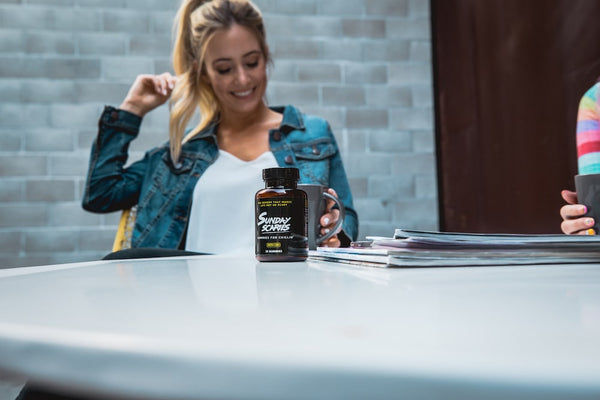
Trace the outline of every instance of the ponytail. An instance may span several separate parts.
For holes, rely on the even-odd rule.
[[[194,37],[194,31],[192,27],[192,13],[210,0],[184,0],[175,18],[174,32],[175,38],[173,57],[173,68],[178,79],[170,98],[169,134],[171,160],[174,165],[178,163],[182,145],[197,132],[206,127],[214,118],[217,111],[217,103],[213,92],[209,85],[202,84],[201,75],[202,71],[200,65],[202,61],[204,49]],[[197,127],[193,129],[188,136],[183,138],[188,124],[199,106],[201,114],[201,120]]]

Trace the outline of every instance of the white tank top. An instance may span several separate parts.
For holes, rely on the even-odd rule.
[[[239,252],[254,254],[255,219],[254,200],[256,192],[263,188],[262,169],[279,166],[272,152],[265,152],[253,161],[244,161],[225,151],[219,149],[219,155],[213,164],[207,168],[195,186],[189,220],[186,244],[186,250],[218,254],[226,253]]]

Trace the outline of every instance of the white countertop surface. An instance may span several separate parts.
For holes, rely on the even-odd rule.
[[[383,269],[313,261],[294,263],[258,263],[253,256],[199,256],[195,257],[97,262],[0,271],[0,369],[77,393],[167,399],[318,399],[351,398],[386,399],[394,397],[429,399],[600,398],[600,264],[502,267]]]

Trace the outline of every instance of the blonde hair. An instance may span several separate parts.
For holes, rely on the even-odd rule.
[[[174,30],[175,40],[173,55],[173,67],[178,79],[170,99],[170,114],[169,129],[171,158],[174,163],[178,162],[182,145],[197,133],[219,118],[221,112],[220,105],[210,85],[201,78],[205,70],[204,58],[207,44],[217,30],[230,28],[234,23],[245,27],[255,34],[267,63],[270,61],[261,11],[250,0],[183,0],[175,18]],[[186,128],[197,109],[200,113],[200,123],[184,138]]]

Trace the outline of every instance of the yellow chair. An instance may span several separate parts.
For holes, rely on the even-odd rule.
[[[120,250],[131,248],[131,241],[133,229],[135,223],[137,207],[135,206],[130,209],[122,211],[120,220],[115,238],[113,245],[112,251],[114,252]]]

